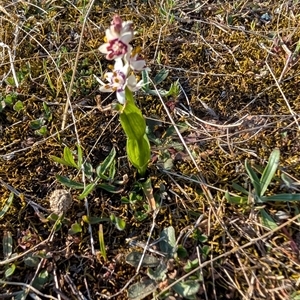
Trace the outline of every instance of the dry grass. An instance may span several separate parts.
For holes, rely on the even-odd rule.
[[[136,282],[145,277],[145,269],[138,272],[125,262],[125,255],[132,250],[125,238],[137,236],[139,241],[147,241],[152,224],[151,241],[157,238],[162,229],[172,225],[191,259],[199,258],[201,263],[191,276],[200,271],[203,281],[195,299],[300,299],[300,260],[299,205],[294,203],[266,204],[266,208],[273,217],[280,210],[288,217],[278,223],[279,227],[273,232],[262,226],[258,214],[258,207],[252,203],[246,206],[231,206],[225,199],[225,191],[234,192],[230,184],[235,181],[248,188],[249,180],[243,168],[246,157],[253,163],[264,166],[272,150],[278,147],[281,151],[280,171],[299,180],[300,130],[299,126],[300,98],[299,92],[300,82],[299,54],[300,32],[300,1],[207,1],[195,6],[195,1],[132,1],[109,4],[110,1],[29,1],[13,2],[5,0],[0,5],[0,98],[15,93],[25,108],[19,111],[8,105],[0,114],[0,196],[2,208],[9,196],[9,187],[17,194],[12,205],[0,222],[2,237],[13,236],[13,252],[19,256],[6,262],[1,251],[1,274],[0,299],[12,299],[14,294],[23,289],[44,299],[104,299],[116,294],[112,299],[127,299],[126,287],[129,281]],[[154,121],[154,135],[164,143],[152,146],[153,158],[160,157],[166,150],[173,162],[172,170],[163,170],[161,161],[154,159],[149,169],[156,195],[161,201],[161,207],[154,219],[150,215],[142,222],[135,220],[133,208],[121,202],[121,196],[128,196],[136,180],[134,171],[128,164],[125,151],[125,138],[114,111],[98,111],[96,98],[105,106],[114,100],[114,95],[99,94],[93,74],[101,77],[110,66],[97,49],[103,43],[104,31],[114,13],[119,13],[123,19],[134,21],[137,32],[134,44],[141,47],[153,75],[165,67],[170,73],[163,87],[168,88],[171,83],[179,79],[181,93],[177,98],[161,99],[141,93],[137,94],[137,102],[147,119]],[[74,150],[76,143],[81,145],[86,159],[95,167],[107,156],[112,147],[116,148],[118,159],[118,178],[126,174],[130,177],[121,194],[110,194],[99,189],[84,202],[77,199],[78,193],[72,189],[73,205],[67,212],[61,228],[56,233],[54,224],[45,220],[49,213],[49,194],[60,187],[54,175],[67,175],[78,180],[82,177],[70,168],[56,164],[50,159],[51,155],[61,156],[65,145]],[[109,222],[103,223],[107,260],[99,252],[98,225],[92,225],[92,234],[82,220],[83,215],[106,217],[113,213],[126,221],[126,229],[120,232]],[[185,261],[177,261],[168,273],[176,271],[178,280],[184,280],[186,274],[183,269]],[[33,268],[25,264],[26,251],[40,256],[39,263]],[[185,125],[185,130],[163,139],[170,124]],[[42,283],[38,291],[31,288],[34,281],[44,271],[48,272],[47,281]],[[82,223],[83,231],[75,236],[67,233],[73,222]],[[37,133],[35,125],[38,119],[47,130],[44,135]],[[13,262],[16,268],[12,276],[5,278],[4,272]],[[200,243],[195,237],[196,232],[207,236],[207,241]],[[271,187],[271,193],[280,192],[280,181]],[[42,105],[46,103],[51,112],[51,119]],[[160,290],[169,290],[171,281],[165,286],[160,286]],[[68,102],[67,117],[63,125],[63,116]],[[9,85],[15,77],[19,86]],[[205,248],[209,249],[208,255],[202,254]]]

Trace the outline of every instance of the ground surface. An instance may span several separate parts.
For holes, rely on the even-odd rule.
[[[110,66],[98,49],[113,15],[117,13],[125,20],[133,20],[137,33],[133,46],[140,46],[153,77],[165,68],[170,74],[157,88],[167,88],[178,79],[181,91],[177,96],[161,98],[140,92],[135,97],[147,120],[151,133],[152,161],[148,169],[159,207],[150,241],[156,240],[163,229],[173,225],[179,243],[187,250],[187,257],[169,261],[167,278],[158,283],[157,292],[165,289],[169,291],[168,299],[184,299],[168,287],[176,279],[182,282],[189,279],[199,283],[199,288],[193,299],[300,299],[299,222],[299,204],[290,202],[256,204],[250,196],[248,204],[231,205],[225,197],[225,191],[238,193],[232,188],[232,182],[237,182],[248,190],[250,181],[244,167],[246,157],[252,165],[265,166],[272,150],[277,148],[281,151],[280,167],[267,193],[296,193],[297,185],[288,187],[279,179],[282,172],[295,181],[300,178],[300,119],[300,70],[299,66],[300,44],[300,1],[207,1],[197,5],[194,1],[111,1],[93,1],[31,1],[13,2],[5,0],[0,3],[0,98],[2,107],[0,114],[0,190],[1,208],[5,207],[12,190],[15,196],[10,207],[0,220],[2,251],[0,298],[24,297],[36,295],[42,299],[92,299],[128,299],[126,283],[132,278],[132,284],[148,277],[144,266],[135,278],[136,268],[125,262],[125,256],[133,250],[142,252],[142,248],[130,246],[126,239],[137,237],[138,241],[147,242],[153,222],[152,213],[148,213],[142,222],[138,220],[137,213],[144,213],[145,199],[129,204],[123,201],[135,189],[137,180],[135,172],[126,159],[125,146],[126,140],[115,111],[99,109],[100,100],[103,107],[116,100],[114,95],[100,94],[93,74],[101,77]],[[84,201],[78,199],[79,191],[70,189],[72,200],[59,227],[47,218],[51,213],[50,194],[63,187],[54,176],[61,175],[82,182],[80,171],[54,162],[51,156],[62,157],[65,145],[75,152],[79,141],[85,158],[95,168],[115,148],[117,153],[116,178],[128,177],[115,195],[99,188]],[[107,257],[101,255],[99,237],[99,219],[91,222],[91,234],[85,216],[107,218],[112,214],[125,221],[126,227],[122,232],[110,221],[102,222]],[[259,214],[262,204],[280,227],[268,228],[262,224]],[[197,259],[204,265],[187,278],[183,278],[187,261]],[[171,119],[181,128],[181,135],[190,155],[171,125]],[[69,230],[74,223],[80,224],[81,232],[74,234]],[[63,116],[68,98],[71,104],[64,125]],[[170,113],[169,118],[161,102],[165,102]],[[20,257],[6,261],[12,254]],[[91,235],[94,239],[94,252],[91,245]]]

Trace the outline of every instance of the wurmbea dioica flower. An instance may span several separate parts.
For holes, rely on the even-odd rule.
[[[110,27],[106,31],[106,43],[99,47],[100,52],[106,55],[107,60],[116,60],[112,72],[107,72],[104,76],[108,83],[105,83],[95,76],[96,80],[100,83],[100,92],[116,92],[116,96],[119,103],[115,107],[120,113],[120,121],[127,138],[126,150],[129,160],[136,169],[140,175],[144,178],[151,155],[150,143],[146,134],[146,122],[140,110],[136,105],[133,97],[133,93],[142,87],[143,81],[138,81],[134,72],[138,72],[146,69],[146,62],[139,56],[138,51],[134,51],[130,43],[134,36],[132,21],[124,22],[118,15],[114,16]],[[151,179],[149,178],[141,185],[152,209],[155,209],[155,202],[152,193]]]
[[[114,68],[112,72],[107,72],[104,76],[109,83],[105,83],[95,76],[96,80],[101,84],[100,89],[101,92],[116,92],[118,102],[124,105],[125,103],[125,89],[127,86],[130,91],[134,92],[138,90],[142,87],[142,80],[138,81],[137,80],[133,72],[141,71],[146,69],[146,62],[135,52],[130,44],[134,36],[133,25],[132,21],[124,21],[117,15],[115,15],[110,27],[106,31],[106,43],[99,47],[99,51],[106,55],[107,60],[115,60]]]

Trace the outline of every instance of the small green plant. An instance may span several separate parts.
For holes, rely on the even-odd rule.
[[[170,226],[162,230],[159,240],[159,244],[160,252],[151,250],[163,257],[158,258],[154,256],[134,251],[128,254],[125,261],[135,267],[141,266],[147,268],[146,274],[149,278],[140,282],[135,283],[128,288],[128,298],[131,300],[138,300],[143,299],[149,295],[155,294],[161,282],[163,286],[176,282],[172,288],[164,297],[172,296],[174,292],[185,299],[197,299],[197,293],[200,287],[201,275],[194,276],[183,281],[180,278],[180,274],[177,276],[169,276],[169,264],[174,268],[174,264],[178,263],[178,267],[187,273],[199,265],[199,260],[197,259],[192,261],[188,260],[185,262],[181,260],[187,256],[187,252],[182,245],[177,245],[174,227]],[[138,246],[142,243],[137,242],[136,245]],[[171,264],[167,263],[171,261],[173,262]]]
[[[88,184],[84,185],[81,181],[77,181],[61,175],[56,175],[56,179],[62,184],[67,187],[78,190],[83,190],[78,197],[79,201],[85,198],[96,189],[99,188],[103,189],[111,193],[119,193],[123,190],[122,186],[126,180],[118,180],[115,178],[116,170],[116,164],[115,160],[116,152],[114,147],[102,163],[101,163],[94,169],[90,163],[83,161],[83,153],[81,148],[78,144],[76,154],[72,152],[70,148],[66,146],[64,149],[63,157],[51,156],[52,160],[60,164],[80,170],[84,170],[84,176],[88,179]],[[117,229],[122,230],[125,228],[125,222],[121,219],[112,214],[109,218],[91,217],[83,216],[81,223],[94,224],[105,221],[110,221],[115,225]],[[69,233],[72,234],[80,233],[82,231],[82,227],[80,223],[76,222],[71,227]]]
[[[252,184],[252,189],[247,190],[235,182],[232,184],[233,188],[242,194],[241,196],[231,196],[228,191],[225,194],[226,199],[233,204],[238,204],[243,205],[248,204],[249,200],[253,200],[254,203],[261,205],[268,202],[279,202],[300,201],[300,194],[285,193],[273,195],[265,195],[266,192],[270,184],[273,179],[278,167],[280,159],[280,152],[277,148],[271,152],[267,165],[263,171],[260,178],[254,170],[246,159],[245,163],[245,168],[248,175]],[[259,209],[262,222],[267,228],[273,229],[277,227],[276,223],[263,207]]]

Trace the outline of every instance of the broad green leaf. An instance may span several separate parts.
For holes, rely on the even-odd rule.
[[[116,153],[116,151],[114,147],[113,147],[108,155],[104,160],[97,168],[96,170],[97,176],[101,178],[101,175],[104,175],[110,168],[110,167],[113,163],[115,159]]]
[[[183,281],[176,283],[173,287],[173,288],[175,291],[177,293],[185,299],[195,299],[195,296],[199,290],[200,286],[200,285],[197,281],[193,280],[186,280],[188,281]]]
[[[178,245],[177,254],[178,258],[181,259],[187,258],[188,254],[187,250],[181,245]]]
[[[24,110],[24,106],[22,102],[23,101],[18,101],[14,104],[13,109],[18,112],[22,110],[23,108]]]
[[[253,170],[249,164],[247,158],[245,161],[245,167],[248,174],[250,178],[252,184],[253,184],[255,191],[258,197],[262,195],[261,190],[261,185],[258,177],[254,170]]]
[[[168,270],[166,263],[162,262],[158,265],[158,267],[153,270],[154,269],[148,268],[147,270],[147,274],[149,278],[154,280],[158,282],[158,281],[162,281],[166,279],[166,274]]]
[[[45,269],[43,269],[33,281],[32,284],[32,286],[38,290],[41,290],[46,283],[50,280],[50,276],[47,270]]]
[[[164,228],[160,234],[160,236],[162,239],[159,244],[160,246],[160,250],[165,253],[169,255],[169,257],[172,257],[177,250],[176,243],[175,231],[173,226],[168,226],[170,227]]]
[[[128,299],[131,300],[139,300],[143,299],[154,292],[156,291],[157,285],[155,281],[150,279],[147,279],[142,282],[138,282],[128,287]]]
[[[29,267],[33,267],[36,268],[40,262],[40,258],[36,256],[35,257],[32,253],[28,253],[28,254],[24,256],[24,261],[25,265]]]
[[[127,103],[121,114],[120,112],[120,121],[123,129],[127,137],[127,138],[137,140],[141,139],[144,135],[146,131],[146,123],[144,118],[141,112],[136,106],[134,103]]]
[[[66,162],[71,166],[77,168],[75,169],[80,169],[80,167],[78,167],[75,161],[72,153],[69,147],[66,146],[64,149],[64,152],[63,157]]]
[[[107,260],[106,249],[104,238],[103,230],[103,226],[101,223],[99,226],[98,236],[100,248],[100,252],[105,261]]]
[[[154,78],[153,80],[154,84],[158,85],[159,84],[165,80],[169,74],[169,71],[166,69],[161,69]]]
[[[274,149],[276,150],[273,150],[269,158],[269,160],[265,169],[264,170],[260,180],[261,192],[260,196],[263,196],[269,185],[274,176],[276,171],[279,164],[280,156],[280,152],[278,149]]]
[[[37,119],[30,122],[30,128],[34,130],[36,130],[40,129],[43,124],[44,126],[44,120],[42,119]]]
[[[191,261],[192,260],[188,260],[186,264],[183,268],[186,273],[187,273],[199,266],[199,260],[198,258],[193,260]]]
[[[11,192],[10,195],[5,203],[5,204],[1,210],[0,213],[0,219],[4,216],[9,209],[11,205],[14,198],[14,193]]]
[[[260,217],[262,225],[263,225],[268,228],[272,230],[277,228],[278,227],[276,223],[272,217],[264,210],[266,209],[262,209],[261,211],[260,209]]]
[[[123,219],[117,217],[113,214],[111,214],[110,217],[111,222],[115,225],[117,229],[121,231],[125,229],[126,223]]]
[[[135,267],[138,267],[139,264],[142,257],[143,257],[143,261],[141,265],[141,266],[146,267],[157,267],[160,263],[161,258],[158,258],[154,256],[147,254],[144,255],[144,257],[142,252],[133,251],[128,254],[125,259],[127,263]]]
[[[136,167],[140,175],[144,175],[147,169],[148,163],[149,163],[151,154],[149,141],[146,135],[140,140],[131,139],[127,139],[127,153],[129,160],[132,164],[135,168]]]
[[[72,224],[70,229],[69,232],[70,234],[74,234],[82,232],[82,228],[80,224],[76,222],[77,223]]]
[[[263,202],[272,201],[279,202],[288,201],[300,201],[300,194],[278,194],[276,195],[261,197],[261,199]]]
[[[14,272],[16,268],[16,265],[15,264],[11,264],[5,271],[5,277],[7,278],[13,275]]]
[[[67,177],[59,175],[56,175],[56,179],[61,183],[66,186],[70,188],[77,189],[84,189],[84,184],[82,183],[77,182],[72,180]]]
[[[5,259],[9,258],[12,254],[13,241],[11,232],[9,231],[4,231],[3,236],[3,251],[4,259]]]
[[[98,183],[91,183],[87,185],[83,191],[78,197],[79,200],[81,200],[87,197],[95,188],[97,184]]]

